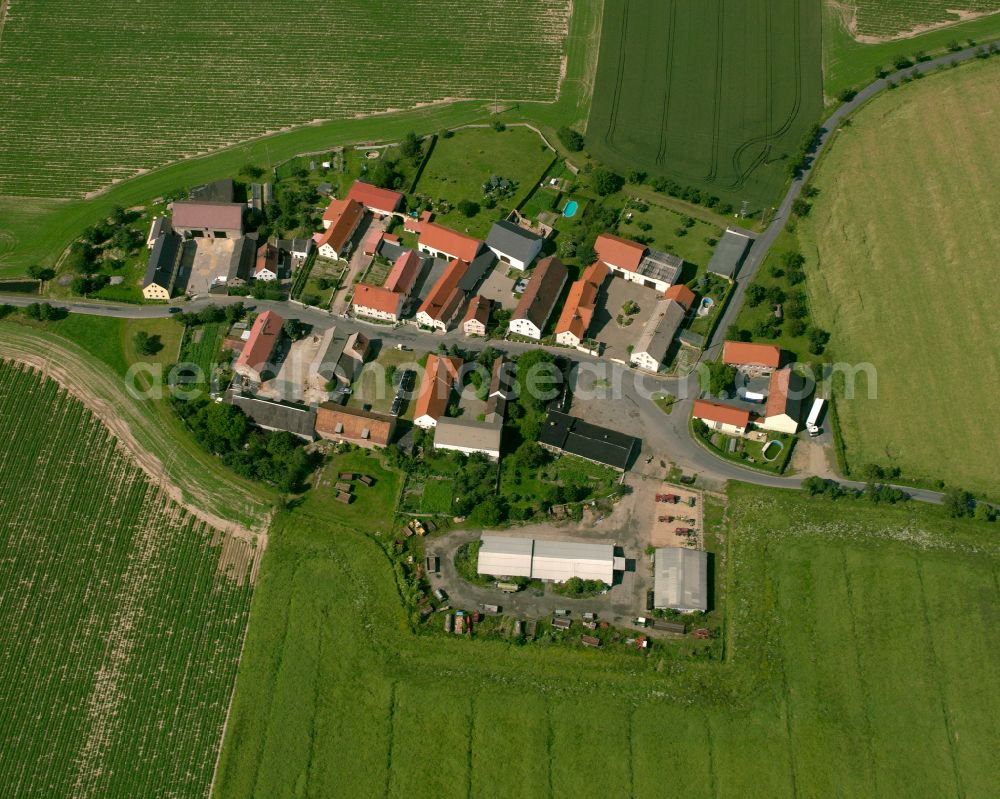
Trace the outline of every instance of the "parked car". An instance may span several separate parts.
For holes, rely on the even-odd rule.
[[[433,592],[434,597],[440,602],[444,602],[447,601],[448,597],[447,593],[441,588],[436,588]]]

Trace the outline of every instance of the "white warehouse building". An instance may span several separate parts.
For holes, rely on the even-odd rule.
[[[574,577],[584,580],[593,580],[612,585],[615,571],[624,571],[625,565],[624,557],[615,557],[613,544],[584,543],[566,541],[540,540],[483,534],[477,569],[480,574],[508,577],[517,576],[556,582],[564,582]]]
[[[708,611],[708,556],[706,552],[679,547],[657,548],[654,553],[654,606],[658,609],[671,609],[683,612]]]

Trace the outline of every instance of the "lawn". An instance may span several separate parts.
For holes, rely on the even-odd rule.
[[[482,239],[487,235],[492,223],[520,204],[541,179],[555,156],[535,132],[525,127],[511,127],[499,132],[489,128],[476,128],[458,131],[451,137],[440,137],[415,189],[416,195],[427,198],[436,205],[443,200],[453,209],[438,215],[435,221]],[[497,176],[515,184],[508,195],[496,197],[496,207],[489,209],[482,185],[493,176]],[[469,219],[455,207],[465,199],[481,206],[478,212]]]
[[[663,797],[663,763],[683,763],[670,777],[671,790],[687,796],[873,795],[877,790],[893,796],[994,795],[1000,788],[992,761],[1000,698],[981,689],[1000,665],[991,637],[998,596],[993,576],[1000,554],[987,529],[971,521],[954,523],[931,506],[873,506],[865,501],[812,499],[802,494],[734,485],[727,514],[725,663],[695,658],[688,643],[655,647],[646,658],[556,646],[520,645],[492,637],[468,640],[412,634],[382,547],[386,535],[369,537],[377,521],[338,525],[333,511],[323,522],[294,510],[280,515],[264,560],[216,787],[216,796],[495,796],[504,793],[561,795]],[[711,505],[713,532],[721,514]]]
[[[710,259],[715,246],[722,234],[722,230],[715,226],[644,200],[641,204],[629,203],[628,210],[631,214],[631,219],[623,218],[617,233],[627,238],[652,237],[651,247],[682,257],[689,266],[681,276],[682,282],[688,282],[703,271]],[[685,223],[690,218],[694,224]]]
[[[745,200],[754,214],[774,205],[787,180],[786,159],[797,151],[803,135],[822,111],[821,4],[812,0],[781,0],[724,4],[721,0],[693,3],[676,0],[636,0],[606,3],[594,100],[587,130],[587,145],[594,157],[625,174],[636,168],[706,192],[738,207]]]
[[[852,469],[871,463],[901,468],[905,478],[928,481],[942,480],[1000,497],[995,453],[1000,447],[1000,432],[985,421],[993,418],[1000,386],[1000,363],[996,348],[1000,327],[990,286],[995,284],[995,254],[1000,246],[1000,229],[989,222],[1000,198],[1000,164],[994,156],[1000,142],[1000,63],[992,61],[971,64],[901,87],[862,110],[848,128],[839,133],[814,179],[819,192],[808,220],[799,226],[815,317],[830,332],[833,359],[852,365],[872,364],[878,380],[859,380],[854,400],[837,389],[837,408]],[[876,391],[869,400],[866,382]]]
[[[5,720],[0,736],[0,775],[8,795],[133,797],[143,795],[204,796],[209,789],[249,612],[248,545],[233,579],[218,570],[232,543],[170,501],[123,452],[104,424],[51,381],[0,360],[0,434],[6,446],[0,464],[0,527],[4,532],[0,577],[0,622],[5,630],[0,648],[0,714]]]

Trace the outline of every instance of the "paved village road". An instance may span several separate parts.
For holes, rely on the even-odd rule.
[[[688,429],[690,407],[697,395],[696,375],[686,379],[644,376],[645,386],[655,385],[655,390],[680,398],[672,413],[666,416],[632,380],[622,380],[622,413],[637,415],[643,434],[643,450],[639,463],[651,454],[655,458],[665,454],[685,470],[698,473],[710,481],[721,483],[731,479],[774,487],[800,488],[802,477],[766,475],[714,456],[691,438]],[[815,149],[806,167],[793,181],[765,231],[756,237],[738,276],[733,295],[701,358],[710,359],[717,355],[730,325],[735,321],[744,302],[746,290],[790,217],[792,205],[800,195],[821,153],[844,119],[894,82],[916,73],[927,74],[939,68],[975,58],[980,47],[972,47],[919,63],[870,84],[849,101],[839,106],[823,124]],[[469,341],[456,331],[443,335],[426,333],[413,326],[392,327],[369,324],[291,302],[260,301],[250,298],[203,296],[184,303],[184,310],[194,311],[211,304],[226,304],[241,301],[258,310],[273,309],[281,315],[299,318],[321,331],[335,325],[351,330],[360,329],[391,346],[399,344],[414,348],[435,349],[439,343],[451,344]],[[172,315],[168,306],[134,306],[73,300],[51,303],[75,313],[134,319],[162,318]],[[942,493],[902,486],[897,486],[914,499],[935,503],[943,502]],[[533,345],[497,340],[493,345],[513,353],[533,349]],[[38,300],[20,295],[2,295],[0,301],[23,307]],[[599,358],[575,352],[574,359],[583,362],[602,362]],[[863,488],[865,484],[852,481],[841,481],[846,487]],[[566,350],[550,348],[554,352],[566,355]]]

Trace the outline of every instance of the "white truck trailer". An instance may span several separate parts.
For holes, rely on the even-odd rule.
[[[826,400],[821,398],[815,398],[806,423],[807,430],[810,436],[818,436],[821,430],[818,424],[819,419],[822,414]]]

